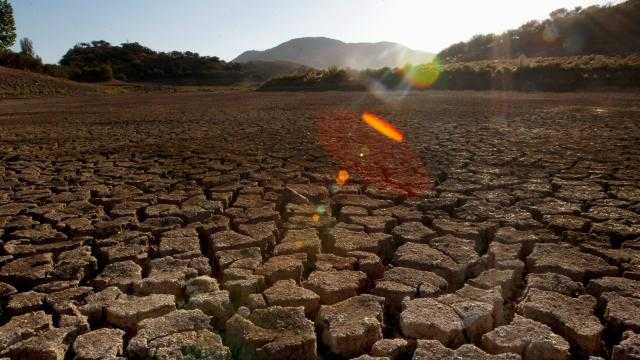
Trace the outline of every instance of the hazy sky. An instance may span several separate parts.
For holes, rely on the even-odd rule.
[[[606,0],[343,0],[114,0],[12,0],[19,37],[32,38],[37,53],[47,62],[57,62],[68,49],[80,41],[104,40],[117,44],[127,41],[136,41],[156,50],[190,50],[205,55],[214,55],[226,60],[231,60],[243,51],[252,49],[263,50],[295,37],[312,36],[325,36],[349,42],[365,42],[388,41],[398,42],[415,49],[436,52],[455,42],[467,40],[476,33],[500,32],[520,25],[529,20],[545,18],[551,10],[563,7],[570,8],[611,2]]]

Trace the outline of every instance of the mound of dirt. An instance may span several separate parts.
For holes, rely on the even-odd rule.
[[[69,80],[57,78],[21,70],[0,67],[0,98],[19,98],[43,96],[78,95],[94,94],[100,91],[95,85],[77,83]]]

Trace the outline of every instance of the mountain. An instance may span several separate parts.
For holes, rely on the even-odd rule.
[[[315,68],[324,69],[334,66],[341,68],[366,69],[375,69],[385,67],[395,67],[402,66],[407,63],[416,64],[428,62],[435,56],[429,53],[410,49],[400,44],[388,42],[368,43],[347,43],[337,40],[324,37],[307,37],[290,40],[275,47],[264,51],[245,51],[232,62],[243,63],[254,61],[288,61]]]

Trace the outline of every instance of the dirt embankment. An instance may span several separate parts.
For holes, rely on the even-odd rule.
[[[78,95],[86,95],[99,93],[100,89],[94,85],[82,84],[67,80],[15,69],[0,67],[0,98],[19,98],[43,96]]]

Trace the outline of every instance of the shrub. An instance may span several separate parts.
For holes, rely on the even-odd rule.
[[[8,49],[15,43],[16,37],[16,33],[15,22],[13,14],[13,10],[11,5],[8,0],[0,0],[0,50]]]
[[[113,72],[111,66],[107,64],[101,64],[97,65],[81,67],[72,67],[70,73],[70,77],[72,80],[86,82],[104,82],[108,81],[113,80]]]

